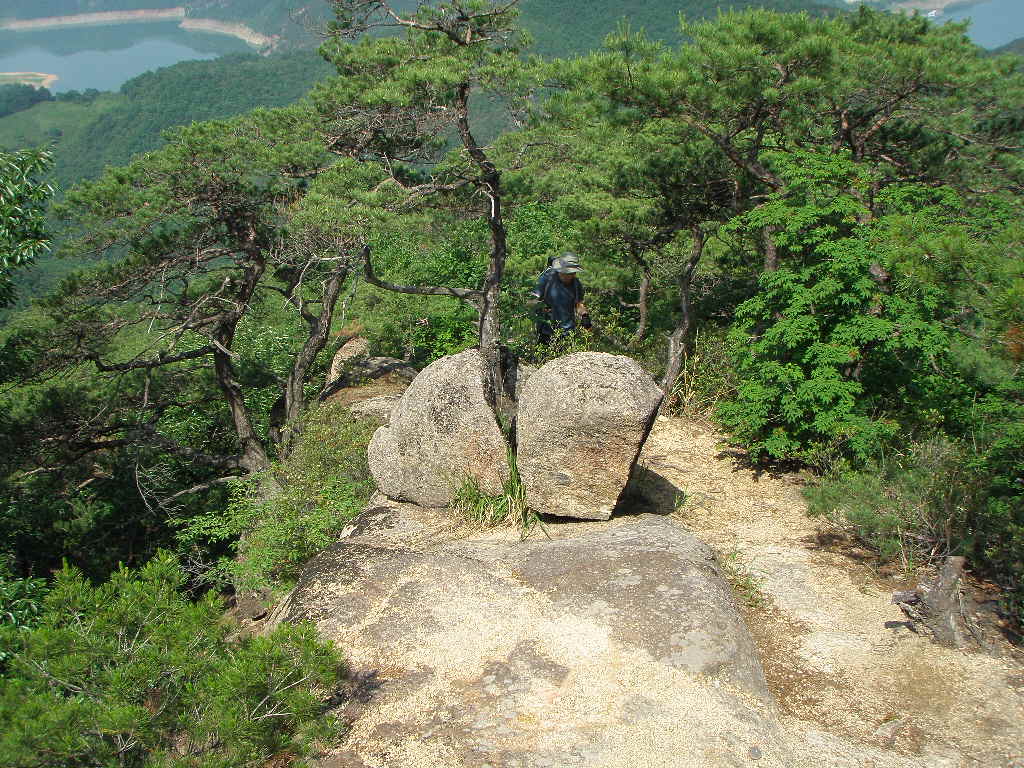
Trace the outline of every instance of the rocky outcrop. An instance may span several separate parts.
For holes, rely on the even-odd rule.
[[[352,414],[360,418],[371,419],[385,425],[389,423],[391,413],[401,399],[401,395],[382,395],[355,402],[348,407]]]
[[[356,387],[362,388],[371,382],[387,379],[388,383],[400,385],[401,390],[416,377],[417,371],[405,362],[391,357],[369,356],[369,341],[360,337],[355,337],[348,340],[338,351],[333,358],[327,384],[319,396],[321,400],[332,398],[339,392],[347,388]]]
[[[467,535],[435,511],[391,503],[366,511],[348,530],[346,538],[307,563],[296,588],[278,609],[274,621],[312,620],[320,633],[343,649],[352,672],[350,697],[340,713],[351,725],[344,751],[322,761],[321,765],[383,768],[516,766],[520,768],[609,768],[616,765],[655,768],[792,765],[774,719],[774,709],[753,644],[709,549],[668,518],[646,514],[609,521],[548,524],[546,535],[522,543],[510,531]]]
[[[344,377],[349,371],[369,358],[369,343],[367,339],[357,336],[346,341],[339,349],[333,358],[327,382],[332,383]]]
[[[379,489],[390,498],[428,506],[443,506],[450,503],[454,489],[467,477],[473,478],[486,494],[499,494],[509,474],[506,442],[484,395],[482,358],[476,349],[437,360],[418,375],[392,411],[389,425],[376,430],[368,451],[370,468]]]
[[[633,359],[590,351],[557,358],[530,375],[519,398],[517,417],[517,460],[529,507],[541,513],[587,519],[609,519],[627,483],[662,398],[661,390]]]

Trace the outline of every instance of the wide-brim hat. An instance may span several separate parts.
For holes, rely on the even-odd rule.
[[[577,255],[571,252],[565,252],[559,257],[555,259],[552,265],[555,270],[560,273],[578,273],[583,271]]]

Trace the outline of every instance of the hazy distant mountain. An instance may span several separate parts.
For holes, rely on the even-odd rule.
[[[1011,53],[1024,56],[1024,38],[1020,38],[1008,44],[998,48],[993,51],[994,54],[1002,54]]]

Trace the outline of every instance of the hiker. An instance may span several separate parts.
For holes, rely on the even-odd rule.
[[[539,301],[537,326],[539,343],[544,346],[548,346],[555,334],[562,335],[574,332],[577,327],[577,314],[579,318],[579,326],[590,331],[591,325],[590,317],[583,301],[584,287],[576,275],[582,271],[577,255],[571,252],[566,252],[551,261],[549,267],[540,275],[536,289],[532,294]]]

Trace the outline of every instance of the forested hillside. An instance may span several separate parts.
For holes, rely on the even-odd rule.
[[[320,400],[333,351],[357,332],[379,353],[419,366],[475,345],[481,349],[489,400],[501,416],[508,356],[535,363],[579,348],[630,355],[661,381],[670,411],[716,420],[748,459],[764,470],[805,469],[812,510],[882,563],[914,573],[953,553],[965,556],[973,576],[998,586],[1007,627],[1024,617],[1024,411],[1024,72],[1013,57],[990,57],[953,28],[874,11],[818,15],[749,10],[682,25],[668,43],[624,28],[586,56],[526,58],[514,4],[455,1],[459,14],[425,3],[412,18],[381,0],[336,0],[337,24],[322,50],[331,71],[295,103],[207,120],[200,90],[212,63],[183,65],[137,79],[91,119],[106,126],[80,140],[143,141],[134,124],[163,119],[165,99],[205,119],[171,130],[162,144],[70,189],[59,206],[62,255],[84,266],[46,297],[9,316],[0,334],[0,549],[8,563],[0,581],[1,658],[0,765],[168,764],[186,730],[207,764],[257,764],[279,754],[305,755],[344,728],[317,718],[340,673],[337,658],[303,628],[233,646],[213,619],[221,592],[287,587],[304,560],[330,544],[370,495],[365,449],[373,427]],[[539,347],[530,292],[548,259],[568,249],[582,255],[591,327]],[[8,276],[39,256],[46,157],[4,156],[0,227],[25,256],[2,264]],[[488,142],[479,121],[498,108],[515,128]],[[273,60],[238,61],[252,92]],[[308,69],[295,57],[295,88]],[[288,713],[271,729],[264,712]]]
[[[160,145],[163,130],[195,121],[236,115],[258,106],[274,107],[289,104],[304,95],[312,85],[330,71],[326,63],[313,52],[300,50],[266,57],[249,54],[232,54],[215,60],[186,62],[145,74],[126,82],[119,93],[62,93],[59,99],[0,119],[0,149],[13,150],[24,147],[54,146],[54,182],[62,192],[69,189],[78,181],[99,175],[106,166],[126,163],[132,155],[153,149]],[[39,268],[19,277],[19,286],[25,295],[39,295],[75,266],[74,260],[48,260]]]
[[[643,28],[651,37],[678,42],[678,18],[681,13],[692,19],[712,17],[720,11],[757,7],[781,11],[827,12],[846,5],[840,0],[653,0],[573,2],[562,0],[523,0],[521,24],[536,38],[536,52],[548,55],[562,55],[585,52],[594,48],[627,17],[636,29]],[[281,35],[291,43],[308,46],[317,45],[319,32],[329,18],[325,3],[284,0],[137,0],[10,0],[0,17],[10,16],[22,19],[93,12],[158,8],[185,7],[191,16],[243,23],[265,34]],[[413,2],[397,2],[397,8],[413,7]]]
[[[6,120],[0,110],[0,150],[52,145],[54,152],[54,181],[61,195],[77,181],[94,177],[109,165],[126,162],[133,154],[159,147],[163,130],[193,121],[235,115],[257,106],[280,106],[296,100],[329,71],[322,58],[311,51],[298,51],[263,58],[234,54],[211,61],[187,62],[144,75],[127,82],[117,94],[67,94],[58,102],[22,112],[23,103]],[[523,3],[522,24],[536,40],[532,51],[553,56],[580,54],[597,47],[627,16],[634,30],[644,29],[650,38],[675,43],[681,41],[678,24],[680,12],[693,19],[713,16],[728,7],[764,6],[784,11],[808,9],[816,13],[829,11],[828,4],[814,0],[738,0],[726,4],[715,0],[656,0],[625,5],[610,0],[579,5],[553,0],[528,0]],[[229,2],[184,2],[197,15],[243,23],[266,32],[281,32],[303,49],[315,45],[319,37],[310,32],[323,29],[329,11],[327,4],[233,0]],[[16,0],[10,10],[20,18],[136,8],[173,7],[183,3],[166,2],[132,3],[110,0],[93,1],[55,0],[20,4]],[[40,267],[17,277],[23,296],[39,295],[75,266],[74,259],[58,263],[47,258]],[[479,106],[489,137],[508,126],[506,118],[486,105]]]
[[[551,56],[562,56],[585,53],[600,46],[606,36],[615,31],[620,22],[627,21],[635,31],[644,30],[649,37],[676,44],[681,41],[678,21],[680,14],[691,20],[711,18],[724,11],[748,8],[765,8],[782,12],[808,11],[816,14],[833,12],[844,3],[830,0],[643,0],[636,2],[624,2],[613,0],[596,0],[586,3],[565,2],[561,0],[525,0],[522,4],[522,25],[535,39],[535,52]]]

